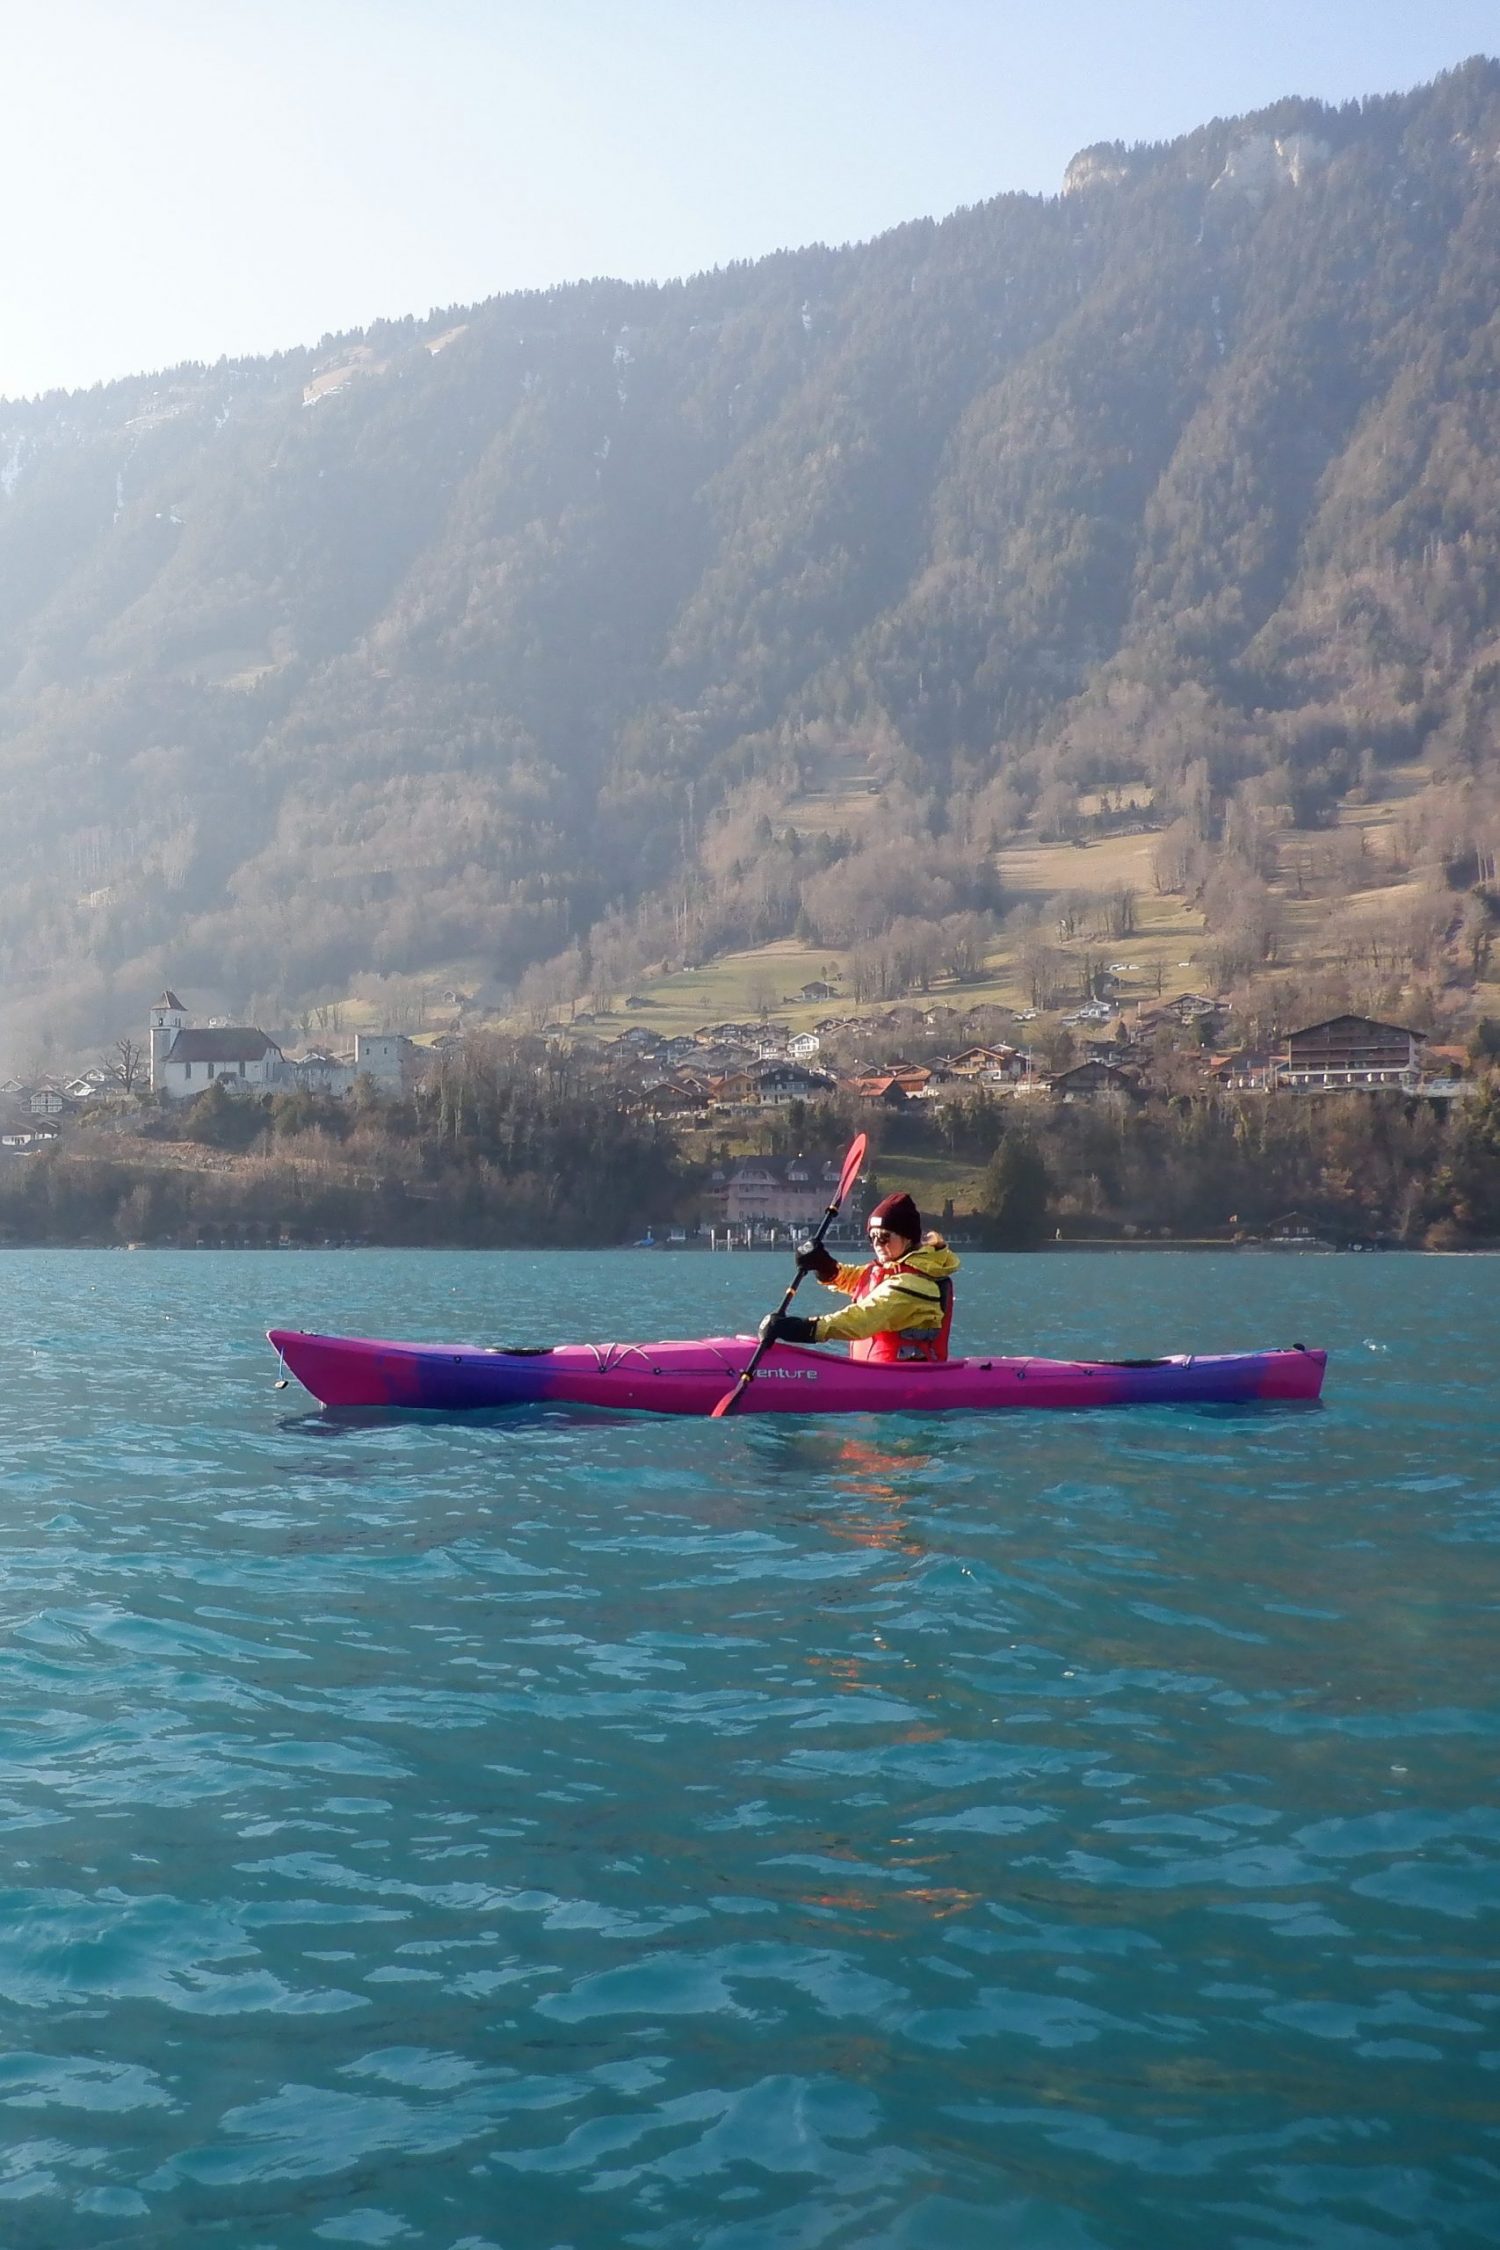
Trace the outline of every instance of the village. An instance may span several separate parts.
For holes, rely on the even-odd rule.
[[[622,1117],[668,1129],[701,1161],[702,1186],[687,1220],[640,1237],[646,1246],[768,1247],[817,1219],[829,1196],[826,1162],[805,1150],[830,1114],[878,1119],[907,1147],[956,1105],[1003,1104],[1018,1124],[1062,1104],[1127,1110],[1155,1099],[1182,1104],[1231,1094],[1281,1102],[1340,1096],[1393,1098],[1446,1115],[1478,1089],[1473,1052],[1401,1025],[1347,1012],[1294,1030],[1254,1050],[1233,1042],[1234,1012],[1224,999],[1189,992],[1162,1000],[1122,992],[1125,964],[1098,977],[1093,998],[1061,1016],[985,1005],[900,1004],[875,1012],[837,1008],[838,987],[820,978],[785,997],[798,1007],[828,1009],[802,1030],[770,1012],[665,1035],[639,1020],[648,1003],[627,999],[621,1029],[602,1010],[510,1040],[539,1073],[567,1069]],[[488,1028],[455,1028],[424,1036],[389,1030],[357,1032],[348,1046],[280,1043],[258,1026],[214,1020],[201,1025],[171,987],[148,1010],[141,1039],[123,1035],[111,1056],[78,1073],[0,1083],[0,1173],[39,1155],[151,1130],[150,1117],[183,1116],[212,1088],[214,1101],[304,1095],[323,1102],[398,1102],[430,1095],[438,1076],[457,1077],[497,1034]]]

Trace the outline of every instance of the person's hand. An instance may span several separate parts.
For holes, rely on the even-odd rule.
[[[795,1261],[798,1273],[802,1275],[812,1274],[819,1282],[828,1282],[837,1273],[838,1267],[837,1261],[821,1243],[808,1240],[798,1245],[795,1255]]]
[[[790,1314],[771,1314],[760,1323],[759,1334],[763,1343],[770,1344],[778,1343],[809,1344],[816,1340],[816,1324],[813,1320]]]

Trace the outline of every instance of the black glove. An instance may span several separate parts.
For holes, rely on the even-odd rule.
[[[808,1240],[798,1245],[795,1256],[795,1261],[798,1273],[802,1275],[811,1274],[821,1282],[831,1281],[838,1269],[838,1262],[821,1243]]]
[[[816,1339],[816,1324],[813,1320],[790,1314],[773,1314],[767,1316],[760,1325],[759,1333],[763,1342],[770,1344],[779,1342],[797,1344],[812,1344]]]

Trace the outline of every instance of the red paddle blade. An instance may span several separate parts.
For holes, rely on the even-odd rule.
[[[867,1136],[861,1132],[851,1144],[845,1158],[838,1187],[837,1202],[841,1205],[862,1169],[867,1151]]]
[[[724,1417],[738,1396],[744,1382],[737,1382],[734,1388],[719,1399],[711,1411],[709,1418],[716,1419]]]

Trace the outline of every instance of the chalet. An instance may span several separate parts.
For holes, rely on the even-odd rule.
[[[788,1060],[768,1062],[759,1066],[752,1074],[757,1086],[757,1098],[762,1106],[783,1106],[795,1100],[808,1101],[834,1092],[834,1080],[825,1074],[810,1070],[800,1063]]]
[[[800,988],[797,998],[804,1002],[814,1002],[827,1001],[835,997],[835,987],[824,981],[815,979],[806,983]]]
[[[725,1108],[740,1108],[754,1106],[759,1100],[758,1082],[754,1073],[748,1070],[736,1070],[712,1077],[709,1082],[709,1095],[713,1105]]]
[[[1102,1036],[1097,1033],[1083,1033],[1081,1042],[1085,1056],[1099,1058],[1124,1064],[1131,1060],[1133,1044],[1128,1035],[1123,1033],[1123,1027],[1119,1027]]]
[[[1102,1094],[1119,1094],[1133,1099],[1139,1097],[1140,1089],[1134,1076],[1117,1065],[1099,1058],[1093,1058],[1074,1065],[1071,1069],[1053,1075],[1048,1083],[1053,1095],[1063,1099],[1089,1098]]]
[[[1425,1033],[1347,1013],[1288,1034],[1274,1064],[1276,1085],[1295,1090],[1361,1090],[1383,1087],[1414,1087],[1418,1081]]]
[[[695,1045],[693,1060],[697,1067],[715,1076],[736,1072],[749,1067],[754,1059],[751,1049],[737,1042],[713,1044],[705,1047]]]
[[[640,1090],[636,1105],[646,1114],[659,1117],[680,1117],[700,1114],[709,1107],[707,1091],[695,1084],[670,1078],[652,1080]]]
[[[950,1100],[971,1093],[987,1093],[1002,1089],[1013,1092],[1030,1080],[1035,1061],[1029,1050],[1009,1048],[979,1050],[994,1058],[975,1067],[955,1069],[951,1060],[936,1064],[928,1083],[922,1090],[923,1098],[930,1100]]]
[[[787,1042],[786,1051],[792,1059],[806,1063],[811,1061],[820,1051],[821,1041],[819,1034],[815,1032],[804,1032],[793,1035]]]
[[[936,1068],[948,1077],[992,1083],[1024,1075],[1027,1059],[1021,1051],[1008,1044],[970,1046],[942,1059]]]
[[[973,1045],[941,1059],[938,1068],[946,1075],[953,1077],[977,1077],[999,1057],[1001,1050],[982,1045]]]
[[[857,1078],[849,1084],[859,1100],[892,1108],[904,1108],[912,1097],[897,1077],[887,1073],[878,1073]]]

